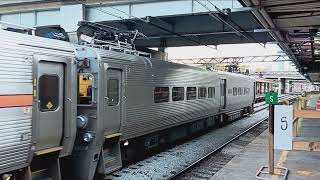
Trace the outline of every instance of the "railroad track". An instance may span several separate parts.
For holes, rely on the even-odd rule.
[[[123,180],[128,179],[178,179],[183,179],[183,174],[188,172],[195,167],[201,167],[201,163],[221,151],[221,150],[247,134],[261,125],[268,117],[267,105],[264,102],[255,104],[255,113],[252,115],[239,120],[210,132],[190,141],[172,148],[129,166],[122,169],[106,177],[105,179],[119,179]],[[287,95],[279,98],[280,100],[285,99],[292,100],[297,96]],[[233,158],[229,156],[222,160],[221,166]],[[212,175],[212,171],[208,173],[204,172],[208,176]],[[206,179],[204,176],[197,179]],[[216,171],[220,170],[216,167]],[[191,178],[184,178],[187,179]]]
[[[266,105],[265,102],[260,102],[255,104],[254,103],[254,108],[255,112],[261,111],[262,110],[268,107],[267,103]],[[297,95],[283,95],[279,97],[279,101],[283,100],[284,99],[288,99],[286,100],[291,101],[297,97]]]
[[[221,153],[222,150],[228,146],[232,146],[232,144],[238,145],[237,148],[240,148],[239,143],[242,149],[251,142],[256,137],[262,133],[268,127],[267,122],[267,118],[264,118],[244,131],[228,141],[223,144],[206,155],[194,162],[180,171],[166,179],[168,180],[177,179],[194,179],[192,180],[201,179],[208,179],[214,175],[218,171],[236,155],[225,154],[227,153]],[[268,107],[264,101],[260,103],[256,103],[254,107],[256,112],[260,111]],[[296,95],[285,95],[280,97],[279,96],[279,100],[287,99],[289,102],[296,98]],[[240,143],[244,141],[239,138],[249,133],[257,135],[255,137],[248,135],[247,140],[245,143]]]
[[[177,179],[190,179],[194,180],[199,179],[208,179],[214,175],[217,172],[232,159],[235,155],[230,155],[226,153],[222,153],[221,151],[232,143],[234,144],[238,144],[236,148],[243,148],[253,140],[257,136],[261,134],[266,128],[267,130],[267,119],[264,119],[259,122],[255,124],[243,132],[239,134],[211,152],[205,156],[201,158],[184,169],[168,178],[168,180]],[[245,143],[238,143],[235,141],[242,142],[244,141],[239,139],[251,131],[253,131],[259,126],[263,127],[258,130],[259,133],[254,133],[257,135],[254,137],[252,136],[245,141]]]

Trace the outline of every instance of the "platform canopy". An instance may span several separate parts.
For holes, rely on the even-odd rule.
[[[264,30],[262,26],[251,13],[251,8],[243,8],[236,12],[231,12],[227,15],[216,11],[215,12],[211,12],[192,14],[183,14],[171,16],[164,16],[156,17],[150,16],[143,18],[133,18],[129,20],[119,20],[99,22],[103,24],[113,26],[122,29],[133,30],[137,29],[147,37],[142,38],[138,38],[135,43],[137,46],[150,47],[172,47],[185,46],[208,45],[228,44],[245,43],[265,43],[274,41],[267,31]]]
[[[301,73],[310,80],[314,82],[320,82],[320,34],[319,30],[320,20],[320,1],[316,0],[287,0],[283,1],[275,0],[242,0],[244,5],[250,7],[259,7],[258,11],[253,12],[259,21],[264,24],[265,28],[270,29],[271,35],[277,40],[284,51],[287,54],[291,57]]]
[[[0,20],[30,26],[61,25],[68,32],[74,32],[78,28],[76,25],[78,21],[89,21],[117,27],[121,29],[132,30],[138,30],[146,36],[140,37],[135,42],[138,47],[170,47],[245,43],[277,43],[296,65],[300,73],[310,80],[316,82],[320,82],[320,35],[319,31],[320,19],[320,1],[316,0],[160,0],[123,0],[119,1],[111,0],[3,0],[0,4]]]
[[[72,32],[76,30],[78,21],[88,21],[118,27],[119,29],[134,30],[138,30],[147,37],[137,39],[136,44],[143,47],[169,47],[224,44],[247,43],[260,43],[273,42],[274,40],[264,28],[257,18],[252,13],[257,7],[246,7],[238,0],[133,0],[123,0],[119,1],[109,0],[11,0],[4,0],[0,5],[0,19],[4,21],[31,26],[61,25],[68,32]]]

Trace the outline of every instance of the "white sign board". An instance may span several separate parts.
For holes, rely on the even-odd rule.
[[[292,146],[293,126],[293,106],[283,105],[275,105],[274,114],[274,149],[287,150],[292,150]]]

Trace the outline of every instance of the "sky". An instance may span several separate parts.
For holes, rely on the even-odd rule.
[[[265,46],[255,43],[250,43],[248,44],[240,44],[218,45],[215,50],[213,45],[209,47],[203,46],[176,47],[167,48],[166,51],[168,54],[168,59],[180,59],[199,58],[222,57],[231,57],[254,56],[264,56],[269,55],[284,54],[280,47],[276,44],[266,44]],[[249,66],[251,71],[261,70],[268,71],[296,71],[295,67],[289,62],[273,63],[261,62],[263,63],[256,62],[245,65]]]

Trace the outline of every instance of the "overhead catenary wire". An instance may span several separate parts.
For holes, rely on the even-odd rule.
[[[196,2],[205,8],[209,11],[209,15],[215,19],[219,21],[220,21],[228,26],[235,31],[236,31],[239,36],[241,36],[241,35],[247,39],[248,40],[252,40],[250,39],[246,36],[242,34],[239,30],[234,27],[226,21],[224,20],[220,17],[214,13],[213,13],[211,9],[200,1],[199,0],[195,0]],[[216,6],[211,2],[207,0],[207,2],[208,2],[216,8]]]
[[[136,22],[131,20],[132,19],[127,19],[125,18],[114,14],[106,11],[101,8],[95,7],[91,7],[93,8],[94,8],[94,9],[106,14],[122,20],[131,22],[135,24],[139,24],[138,25],[140,24]],[[87,4],[83,2],[80,0],[74,0],[77,2],[81,4],[86,6]]]
[[[128,14],[127,12],[123,11],[112,6],[110,6],[108,7],[118,11],[124,13],[122,14],[126,14],[129,17],[134,17],[134,18],[139,20],[143,22],[153,26],[164,31],[168,32],[177,36],[183,39],[185,39],[189,41],[195,42],[197,46],[198,45],[202,45],[200,42],[193,40],[183,36],[183,35],[176,33],[172,31],[170,31],[155,24],[149,22],[143,19],[132,15],[133,14]],[[212,49],[216,50],[216,48],[211,47],[208,45],[204,45],[205,46]]]
[[[136,19],[140,20],[140,21],[149,25],[151,25],[157,28],[175,35],[181,38],[182,40],[192,42],[196,44],[194,45],[203,45],[201,42],[185,37],[182,35],[178,33],[173,32],[152,23],[148,22],[145,20],[141,18],[133,16],[125,12],[114,7],[108,6],[108,7],[123,13],[124,14],[128,15],[130,17],[134,17]],[[118,16],[106,11],[101,8],[93,7],[95,9],[101,12],[112,16],[122,20],[127,21],[134,23],[138,25],[142,25],[141,24],[137,22],[130,19],[126,19],[120,16]],[[217,50],[216,48],[209,46],[211,45],[204,44],[205,47],[207,47],[211,49]],[[79,0],[75,0],[78,2],[84,5],[86,5],[87,4]],[[102,5],[101,2],[100,5]]]
[[[209,16],[219,21],[220,21],[228,26],[235,31],[237,35],[242,36],[248,40],[249,41],[253,41],[257,42],[257,40],[249,35],[248,36],[244,34],[245,32],[246,31],[231,19],[229,19],[231,22],[232,23],[238,27],[239,29],[236,28],[228,22],[224,20],[224,19],[219,16],[214,12],[206,5],[202,2],[198,0],[194,0],[203,7],[207,9],[209,12]],[[208,0],[205,1],[209,3],[212,5],[212,6],[220,12],[222,11],[210,1]],[[262,44],[260,43],[258,44],[265,48],[266,47]]]
[[[130,18],[132,17],[141,21],[145,23],[149,23],[147,21],[143,19],[132,15],[133,14],[128,14],[127,12],[123,11],[112,6],[108,6],[108,7],[118,11],[121,12],[126,15]],[[102,5],[101,2],[100,4]]]

